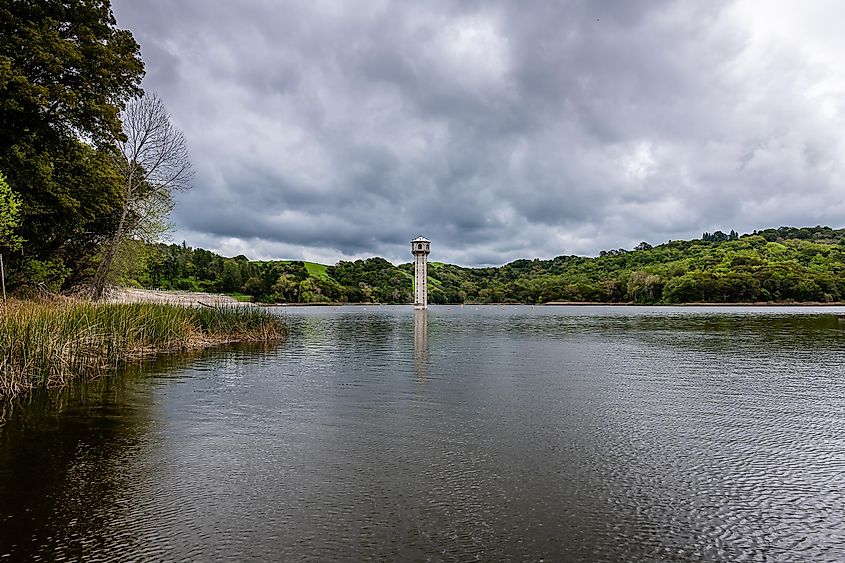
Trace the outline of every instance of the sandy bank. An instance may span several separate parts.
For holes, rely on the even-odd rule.
[[[212,306],[232,305],[252,306],[252,303],[244,303],[224,294],[199,293],[195,292],[179,291],[152,290],[131,288],[111,287],[106,290],[104,301],[108,303],[161,303],[185,305],[195,305],[200,304]]]

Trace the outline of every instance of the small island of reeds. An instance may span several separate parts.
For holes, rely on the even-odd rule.
[[[59,387],[81,378],[97,377],[150,356],[234,342],[259,342],[281,340],[286,335],[283,320],[278,316],[257,307],[227,306],[204,307],[156,303],[95,303],[77,300],[20,301],[11,300],[4,310],[0,308],[0,400],[9,399],[39,387]]]

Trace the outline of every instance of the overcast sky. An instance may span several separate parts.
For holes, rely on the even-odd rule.
[[[113,0],[119,26],[130,29],[141,46],[147,72],[143,87],[160,95],[186,136],[196,174],[192,190],[178,198],[173,239],[230,255],[328,262],[380,255],[396,263],[410,261],[409,240],[421,234],[432,240],[432,259],[469,266],[567,254],[596,255],[600,250],[700,236],[703,231],[825,224],[845,226],[845,35],[841,31],[845,7],[839,0],[653,1],[550,2],[439,0],[420,2],[167,0]]]

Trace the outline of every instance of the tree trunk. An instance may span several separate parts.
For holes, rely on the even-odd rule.
[[[132,173],[127,182],[127,194],[117,229],[106,253],[96,272],[91,291],[92,299],[97,300],[101,299],[110,268],[124,233],[126,220],[128,213],[132,191]]]
[[[4,309],[5,311],[6,303],[6,296],[5,277],[5,273],[2,253],[0,253],[0,279],[2,282],[2,289]]]

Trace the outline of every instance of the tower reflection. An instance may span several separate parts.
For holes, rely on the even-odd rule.
[[[415,309],[414,334],[414,348],[415,374],[417,378],[421,380],[426,378],[427,374],[427,319],[428,311],[425,309]]]

